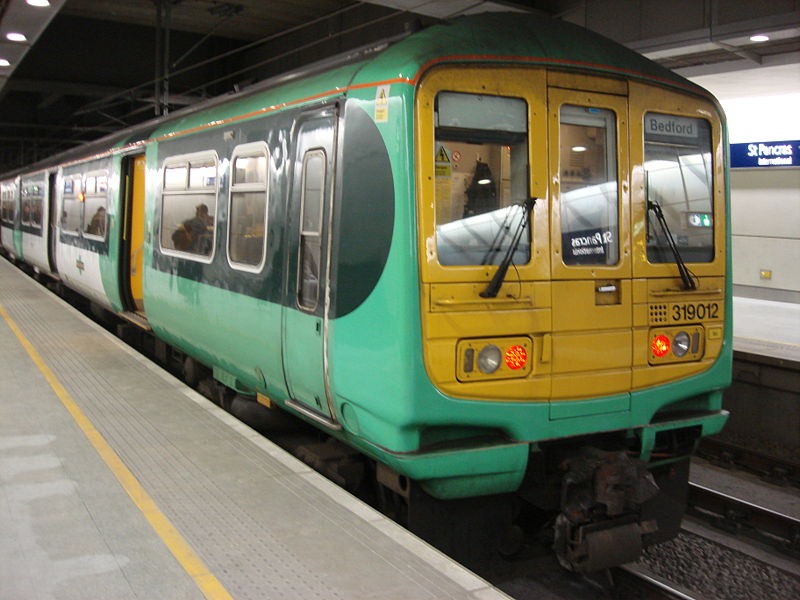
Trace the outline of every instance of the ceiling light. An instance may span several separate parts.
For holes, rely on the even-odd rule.
[[[487,178],[485,178],[477,181],[478,184],[481,185],[487,185],[491,183],[491,180]]]
[[[11,32],[6,34],[6,38],[10,41],[17,42],[22,42],[27,41],[27,37],[24,34],[16,32]]]
[[[27,4],[34,7],[46,7],[50,5],[50,4],[49,0],[26,0]]]
[[[750,36],[750,41],[755,42],[765,42],[770,40],[769,36],[764,34],[758,34]]]
[[[584,152],[588,149],[584,146],[575,146],[570,149],[574,152]]]
[[[6,59],[4,58],[0,58],[0,67],[6,67],[10,66],[10,62]]]

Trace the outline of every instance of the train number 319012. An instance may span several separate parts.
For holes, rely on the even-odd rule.
[[[719,319],[719,304],[715,302],[708,302],[706,303],[697,303],[675,304],[672,305],[671,315],[672,321],[678,322],[693,321],[699,321],[709,319]]]

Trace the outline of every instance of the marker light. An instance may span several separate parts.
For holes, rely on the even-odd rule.
[[[527,363],[527,353],[524,347],[519,345],[512,345],[505,353],[504,359],[506,364],[510,369],[515,370],[521,369]]]
[[[499,348],[494,345],[488,345],[481,349],[478,355],[477,361],[479,369],[485,374],[490,374],[495,372],[501,364],[502,354]]]
[[[651,350],[654,356],[659,357],[659,358],[665,356],[669,351],[671,346],[670,341],[668,337],[664,335],[657,335],[653,340],[651,344]]]
[[[688,333],[684,331],[681,331],[674,336],[673,340],[672,351],[675,356],[679,358],[685,356],[689,349],[690,345],[690,337]]]

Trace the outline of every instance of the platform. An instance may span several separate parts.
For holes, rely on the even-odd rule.
[[[0,263],[0,599],[228,599],[302,598],[400,600],[508,598],[482,580],[345,492],[142,357],[4,261]]]
[[[792,361],[800,363],[800,304],[748,298],[733,296],[733,321],[734,351]]]

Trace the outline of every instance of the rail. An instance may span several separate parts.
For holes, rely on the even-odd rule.
[[[752,449],[742,445],[713,438],[704,438],[700,444],[697,455],[722,468],[738,468],[755,474],[768,483],[785,486],[790,485],[800,487],[800,463],[778,458]]]
[[[734,535],[742,535],[769,545],[783,553],[796,558],[800,558],[800,519],[771,510],[696,484],[690,483],[687,513],[698,518],[702,519],[723,530]]]
[[[651,600],[696,600],[695,596],[690,595],[687,590],[680,589],[637,565],[628,564],[611,570],[611,576],[614,582],[615,589],[619,598],[633,597]],[[624,593],[629,588],[634,588],[636,595],[634,596]]]

